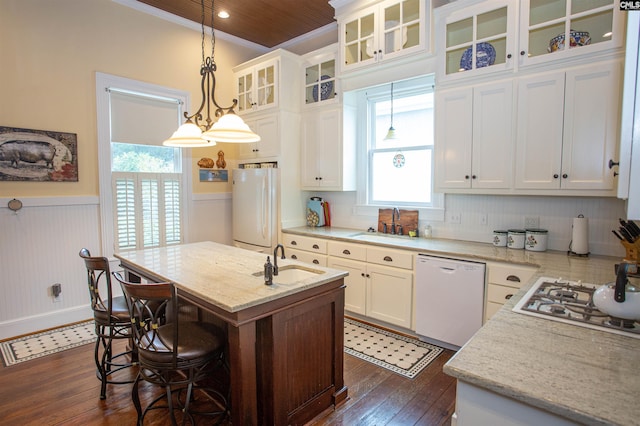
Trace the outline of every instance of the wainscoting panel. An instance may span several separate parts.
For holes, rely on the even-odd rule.
[[[84,265],[78,254],[80,248],[86,247],[96,254],[100,252],[98,197],[82,197],[82,199],[57,199],[55,203],[48,199],[23,201],[23,208],[16,212],[4,208],[0,208],[0,300],[0,339],[32,332],[93,317],[89,308]],[[55,303],[50,287],[57,282],[62,285],[61,301]]]

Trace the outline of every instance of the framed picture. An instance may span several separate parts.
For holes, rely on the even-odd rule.
[[[201,169],[200,168],[199,172],[200,182],[228,182],[228,170]]]
[[[0,126],[0,181],[52,181],[56,182],[73,181],[78,181],[77,147],[77,134],[61,132],[17,128]]]

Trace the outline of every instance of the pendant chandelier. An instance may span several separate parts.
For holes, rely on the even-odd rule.
[[[216,142],[239,143],[248,143],[260,141],[260,136],[253,132],[245,122],[235,113],[234,109],[237,105],[237,99],[233,99],[232,105],[228,107],[220,107],[215,98],[215,90],[216,82],[214,74],[217,68],[214,57],[215,43],[214,18],[214,5],[212,0],[211,5],[211,56],[205,58],[205,13],[204,0],[201,0],[202,36],[202,64],[200,69],[202,101],[198,110],[190,116],[188,112],[184,112],[186,122],[177,129],[170,138],[164,141],[163,145],[167,146],[184,148],[214,146]],[[217,120],[214,124],[212,117],[212,113]],[[202,112],[207,114],[205,119]]]
[[[395,128],[393,126],[393,81],[391,84],[391,120],[389,129],[384,139],[385,141],[388,140],[393,140],[398,139]]]

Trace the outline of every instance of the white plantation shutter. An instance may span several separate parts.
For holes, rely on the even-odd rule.
[[[181,173],[145,173],[113,172],[114,204],[116,208],[115,239],[118,250],[148,248],[182,243],[181,199]]]

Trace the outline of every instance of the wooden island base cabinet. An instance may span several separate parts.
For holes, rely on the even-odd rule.
[[[226,327],[228,335],[232,406],[242,400],[243,410],[234,410],[233,424],[250,425],[301,425],[309,421],[328,408],[344,402],[347,397],[347,389],[343,382],[344,318],[344,280],[340,279],[333,282],[260,305],[232,314],[224,311],[178,289],[178,295],[185,301],[198,307],[202,318]],[[236,423],[236,416],[240,416],[240,423]]]
[[[234,425],[302,425],[326,410],[342,403],[347,399],[347,390],[343,378],[344,354],[344,278],[347,272],[316,266],[322,272],[316,277],[289,284],[278,284],[275,276],[272,286],[265,286],[263,276],[257,277],[253,272],[262,270],[264,258],[262,254],[209,242],[201,242],[165,248],[139,250],[116,255],[131,281],[174,282],[181,302],[180,314],[214,323],[226,331],[227,337],[231,387],[231,420]],[[287,259],[278,262],[282,268],[295,266],[298,262]]]

